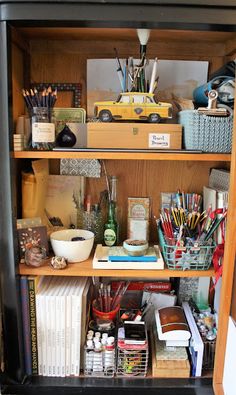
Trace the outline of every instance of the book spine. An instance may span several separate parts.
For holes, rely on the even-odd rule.
[[[61,321],[60,317],[61,311],[61,298],[60,296],[56,296],[56,339],[56,376],[59,377],[61,376]]]
[[[129,285],[127,289],[127,291],[141,291],[146,290],[156,292],[156,291],[161,292],[170,292],[171,290],[171,283],[168,281],[145,282],[134,281],[132,281]],[[119,283],[119,281],[113,281],[111,284],[112,291],[116,291],[118,287]]]
[[[56,319],[57,321],[56,312],[56,298],[54,294],[50,299],[51,299],[50,304],[50,309],[51,315],[50,313],[51,327],[51,334],[52,352],[52,357],[51,355],[52,362],[51,360],[52,368],[52,376],[55,377],[56,375]]]
[[[71,334],[72,330],[71,325],[72,309],[71,304],[71,296],[70,294],[66,296],[66,323],[65,336],[66,356],[66,376],[70,376],[71,372],[71,345],[72,347],[71,338]]]
[[[76,317],[75,319],[76,312],[75,299],[75,295],[72,295],[71,298],[71,343],[70,341],[71,349],[70,351],[71,355],[70,374],[74,376],[75,375],[75,371],[76,353],[75,347],[76,339]]]
[[[42,361],[42,329],[43,321],[41,317],[42,313],[41,304],[41,295],[37,294],[36,295],[36,315],[37,333],[37,340],[38,358],[38,374],[41,375],[43,374]]]
[[[46,296],[44,295],[42,295],[41,302],[41,310],[42,328],[41,334],[42,344],[42,366],[43,376],[46,376],[47,374],[46,365],[47,347],[47,342],[46,329],[47,331],[46,324],[47,320],[46,311],[46,300],[45,302]]]
[[[80,372],[80,355],[81,335],[81,298],[77,295],[75,299],[75,376],[79,376]]]
[[[21,299],[22,318],[23,330],[24,355],[25,371],[27,375],[31,375],[32,373],[31,347],[31,338],[30,323],[29,302],[28,285],[28,281],[26,276],[22,276],[20,279]]]
[[[38,374],[38,360],[37,339],[37,335],[36,314],[36,283],[37,279],[35,278],[28,278],[28,288],[29,300],[30,322],[31,346],[31,352],[32,370],[32,374]]]
[[[46,295],[46,318],[47,316],[46,323],[46,338],[47,348],[46,369],[46,373],[48,377],[52,376],[52,342],[51,323],[51,310],[50,306],[51,302],[50,297],[49,295]]]
[[[66,373],[66,339],[65,316],[66,312],[65,307],[65,297],[63,296],[61,296],[61,303],[60,308],[61,306],[60,317],[61,335],[60,339],[61,341],[61,353],[60,357],[61,365],[61,377],[65,377]]]

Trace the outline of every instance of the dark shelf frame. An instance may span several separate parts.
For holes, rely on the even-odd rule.
[[[25,378],[23,369],[21,320],[19,290],[19,277],[17,271],[17,254],[15,232],[16,214],[15,193],[13,179],[15,174],[14,161],[10,156],[10,132],[12,128],[11,55],[11,46],[10,27],[24,26],[91,27],[118,27],[135,28],[139,27],[199,30],[236,31],[236,7],[235,0],[228,0],[223,3],[217,0],[199,1],[189,0],[183,1],[171,0],[129,1],[109,0],[105,3],[101,1],[39,1],[0,1],[0,92],[1,96],[0,105],[0,177],[1,182],[0,195],[0,249],[1,253],[0,264],[1,297],[3,308],[3,319],[5,348],[6,374],[1,376],[2,394],[53,394],[54,392],[72,395],[80,393],[92,394],[96,391],[97,395],[103,394],[124,392],[128,395],[135,391],[139,395],[145,390],[150,394],[170,395],[174,388],[187,389],[186,394],[198,393],[202,395],[211,394],[211,379],[175,379],[170,380],[146,379],[129,380],[115,379],[106,380],[102,379],[49,379],[37,377]]]

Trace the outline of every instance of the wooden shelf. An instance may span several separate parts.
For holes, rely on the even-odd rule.
[[[78,276],[117,277],[128,278],[126,277],[139,278],[150,278],[179,277],[210,277],[214,276],[214,271],[213,267],[208,270],[188,270],[184,271],[178,270],[171,270],[167,269],[161,270],[115,270],[93,269],[92,264],[92,260],[91,258],[87,260],[79,263],[73,263],[69,264],[67,268],[62,270],[57,270],[53,269],[50,265],[50,260],[45,260],[44,265],[38,268],[34,268],[23,264],[19,264],[19,275],[40,275],[71,276]]]
[[[84,159],[82,158],[91,159],[105,159],[128,160],[148,160],[171,161],[217,161],[230,162],[231,158],[231,154],[221,153],[176,153],[171,153],[165,152],[161,153],[145,152],[146,153],[140,152],[106,152],[102,151],[96,152],[88,151],[84,152],[72,151],[64,152],[66,151],[17,151],[12,153],[12,157],[18,159],[41,159],[45,158],[50,159],[60,159],[64,158],[71,159]]]

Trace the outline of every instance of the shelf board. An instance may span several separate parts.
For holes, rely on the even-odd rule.
[[[210,277],[215,276],[213,267],[208,270],[188,270],[184,271],[180,270],[171,270],[167,269],[159,270],[115,270],[93,269],[92,264],[92,258],[82,262],[74,263],[69,264],[66,269],[61,270],[57,270],[53,269],[50,265],[50,259],[45,260],[45,263],[40,267],[36,268],[28,266],[24,264],[19,264],[19,275],[40,275],[71,276],[75,276],[116,277],[120,277],[125,278],[129,277],[136,278],[142,277],[143,278],[150,278],[179,277]]]
[[[41,159],[45,158],[50,159],[60,159],[64,158],[71,159],[84,159],[82,158],[91,159],[110,159],[123,160],[147,160],[180,161],[225,161],[229,162],[231,159],[231,154],[223,153],[183,153],[179,152],[173,153],[165,152],[161,153],[145,152],[118,152],[98,151],[100,152],[84,151],[80,152],[76,151],[16,151],[12,153],[12,157],[18,159]]]

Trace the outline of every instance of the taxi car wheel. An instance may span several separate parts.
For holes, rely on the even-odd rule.
[[[161,118],[159,114],[153,113],[149,115],[148,119],[150,123],[159,123],[161,120]]]
[[[112,120],[112,115],[110,111],[108,110],[102,110],[99,114],[99,119],[103,122],[111,122]]]

